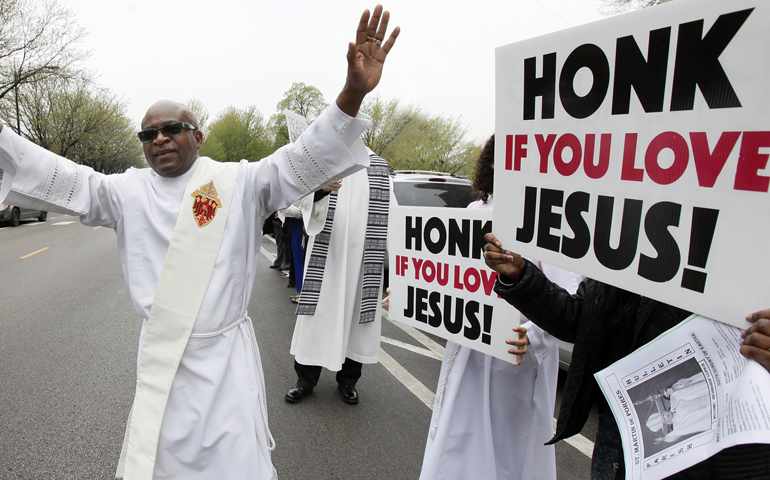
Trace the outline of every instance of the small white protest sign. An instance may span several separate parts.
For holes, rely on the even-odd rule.
[[[303,132],[307,129],[308,125],[306,119],[302,116],[290,110],[286,109],[284,113],[286,120],[290,142],[295,142]]]
[[[390,318],[509,362],[516,362],[516,357],[508,353],[509,346],[504,341],[515,336],[511,329],[519,324],[520,313],[497,295],[493,290],[497,274],[486,266],[483,259],[484,235],[492,229],[492,212],[488,210],[420,207],[401,207],[391,204],[389,219],[389,254]]]

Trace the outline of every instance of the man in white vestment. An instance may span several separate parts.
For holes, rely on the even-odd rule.
[[[336,372],[337,387],[345,403],[357,405],[359,398],[355,386],[361,375],[362,365],[378,363],[380,344],[381,320],[381,295],[387,227],[388,200],[390,192],[387,162],[372,153],[369,167],[345,178],[340,186],[330,186],[328,194],[319,199],[319,193],[303,199],[303,217],[310,240],[307,250],[303,286],[297,310],[298,316],[292,340],[291,352],[295,357],[294,367],[298,377],[296,385],[289,390],[284,399],[291,403],[298,403],[311,393],[317,384],[323,367]]]
[[[365,11],[358,26],[355,43],[349,43],[347,81],[334,105],[328,108],[298,140],[259,162],[221,164],[197,155],[203,138],[193,113],[182,104],[160,100],[146,112],[139,135],[150,169],[130,169],[122,174],[104,175],[35,146],[0,124],[0,169],[5,170],[0,200],[26,207],[80,216],[84,225],[110,227],[116,232],[122,269],[135,309],[143,319],[138,359],[137,389],[116,477],[128,479],[240,480],[277,478],[269,455],[274,445],[268,426],[263,375],[253,328],[247,312],[260,250],[262,224],[269,215],[329,183],[366,167],[370,160],[358,136],[371,122],[357,111],[366,95],[379,83],[384,62],[399,33],[398,27],[385,39],[389,15],[379,4],[371,15]],[[187,278],[186,271],[206,271],[203,277]]]
[[[670,406],[669,411],[653,414],[648,418],[647,426],[650,430],[662,432],[663,436],[656,438],[655,443],[672,443],[683,437],[711,429],[711,404],[708,387],[703,373],[698,373],[690,377],[681,379],[665,391],[670,400]]]

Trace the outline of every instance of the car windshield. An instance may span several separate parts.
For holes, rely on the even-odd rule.
[[[455,184],[435,182],[416,183],[408,182],[394,182],[393,188],[396,199],[400,206],[452,207],[455,208],[465,208],[476,199],[470,185]]]

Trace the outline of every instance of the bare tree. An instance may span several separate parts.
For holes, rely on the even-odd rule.
[[[0,0],[0,100],[12,92],[18,96],[20,87],[55,76],[67,76],[74,65],[87,56],[89,52],[78,49],[77,45],[85,34],[85,30],[77,26],[70,11],[58,5],[55,0],[36,1],[32,0]],[[17,97],[15,102],[18,111],[19,102]]]
[[[140,144],[136,136],[136,129],[126,113],[126,104],[107,90],[96,86],[89,76],[82,73],[72,78],[52,77],[25,85],[18,92],[18,111],[12,102],[0,102],[0,114],[20,125],[21,135],[55,153],[106,174],[122,172],[132,166],[142,166],[144,163]]]
[[[208,135],[208,126],[209,114],[202,101],[196,98],[191,98],[185,102],[185,103],[192,112],[196,119],[198,123],[198,127],[204,135],[204,137]]]
[[[644,8],[658,4],[661,0],[603,0],[603,6],[598,10],[605,15],[614,15]]]

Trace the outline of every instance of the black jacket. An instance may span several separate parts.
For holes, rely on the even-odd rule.
[[[560,340],[573,343],[574,347],[559,413],[556,434],[550,443],[578,434],[586,422],[592,407],[596,404],[605,405],[603,397],[593,375],[647,343],[688,317],[690,312],[590,279],[584,279],[574,296],[548,280],[546,276],[528,261],[521,279],[515,285],[508,287],[496,282],[495,291],[541,328]]]
[[[571,295],[559,286],[549,281],[539,269],[527,261],[521,279],[513,286],[504,286],[498,281],[495,285],[495,291],[533,322],[556,338],[575,344],[564,388],[555,435],[549,444],[581,432],[593,405],[607,406],[593,375],[597,372],[626,356],[690,316],[690,312],[590,279],[584,279],[575,295]],[[678,474],[676,478],[770,478],[770,445],[741,445],[724,450],[711,458]],[[719,476],[711,476],[719,470]]]

